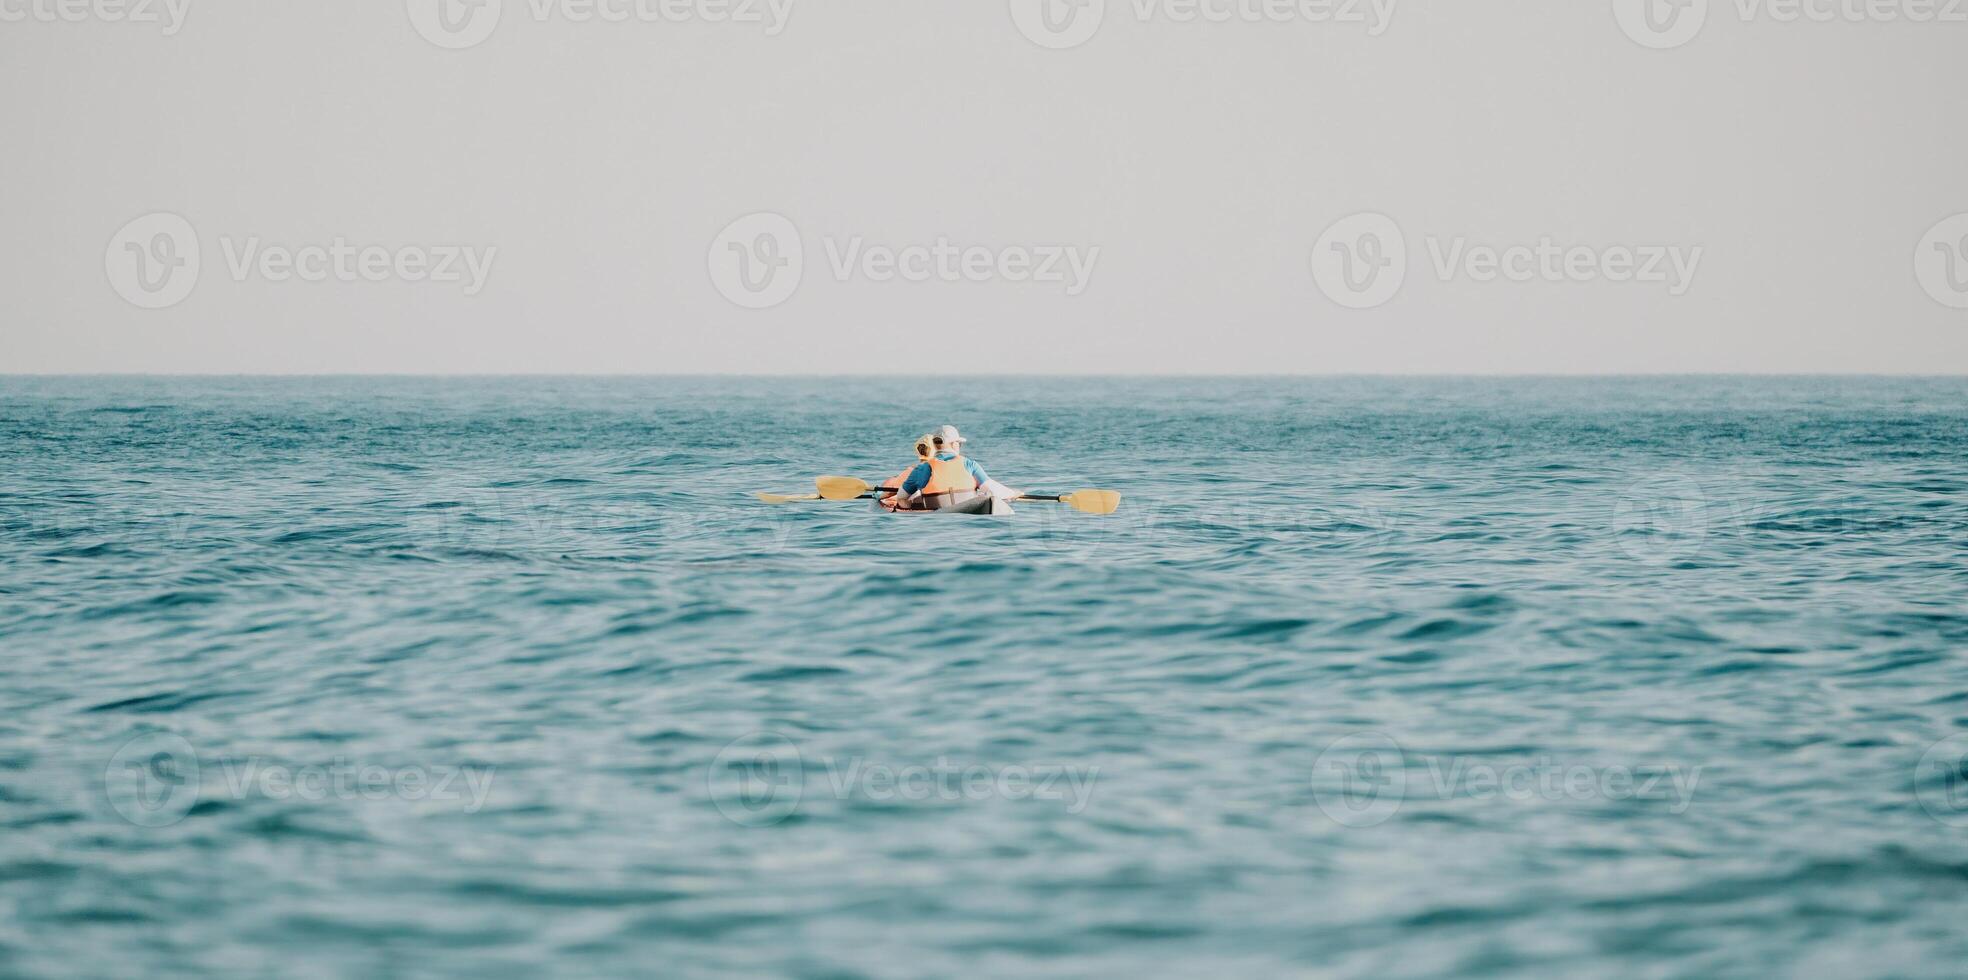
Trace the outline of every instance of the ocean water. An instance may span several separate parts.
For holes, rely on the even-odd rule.
[[[5,975],[377,975],[1196,976],[1960,976],[1968,938],[1968,381],[1887,379],[965,380],[765,379],[14,379],[0,378],[0,967]],[[802,492],[821,473],[879,479],[902,468],[914,434],[956,422],[994,477],[1032,491],[1116,488],[1126,501],[1110,518],[1034,503],[1009,518],[887,517],[856,503],[761,504],[752,491]]]

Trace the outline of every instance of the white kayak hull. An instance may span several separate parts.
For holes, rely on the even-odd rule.
[[[892,510],[883,506],[878,502],[874,505],[877,510],[887,513],[907,515],[979,515],[1002,516],[1015,513],[1009,500],[995,495],[980,496],[976,500],[937,510]]]

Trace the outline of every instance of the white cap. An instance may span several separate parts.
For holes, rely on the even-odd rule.
[[[942,425],[933,435],[945,445],[953,445],[962,443],[966,441],[957,428],[953,425]]]

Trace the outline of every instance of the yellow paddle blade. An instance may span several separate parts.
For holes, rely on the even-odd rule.
[[[783,504],[792,502],[818,500],[822,499],[818,494],[796,495],[785,495],[766,492],[759,492],[754,495],[762,501],[768,504]]]
[[[822,498],[833,501],[852,500],[872,491],[873,487],[864,481],[855,478],[834,476],[823,476],[816,479],[816,485]]]
[[[1121,494],[1115,491],[1093,489],[1076,491],[1061,498],[1062,502],[1083,513],[1102,515],[1112,514],[1117,511],[1121,500]]]

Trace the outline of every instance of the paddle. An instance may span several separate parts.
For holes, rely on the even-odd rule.
[[[1080,512],[1098,515],[1109,515],[1117,512],[1122,495],[1116,491],[1092,489],[1078,491],[1064,495],[1024,495],[1014,499],[1021,501],[1047,501],[1064,503]]]
[[[1040,495],[1028,494],[1013,499],[1022,501],[1061,502],[1080,512],[1098,515],[1108,515],[1117,512],[1122,495],[1114,490],[1079,490],[1063,495]],[[871,493],[893,493],[891,488],[876,488],[857,478],[834,476],[822,476],[815,481],[822,498],[835,501],[861,499]]]
[[[858,499],[864,495],[873,492],[877,489],[866,482],[856,478],[835,476],[823,476],[816,479],[816,484],[820,497],[829,500],[838,501]]]
[[[819,500],[824,498],[817,494],[793,495],[785,495],[766,492],[758,492],[754,495],[763,502],[769,504],[784,504],[794,502]]]

